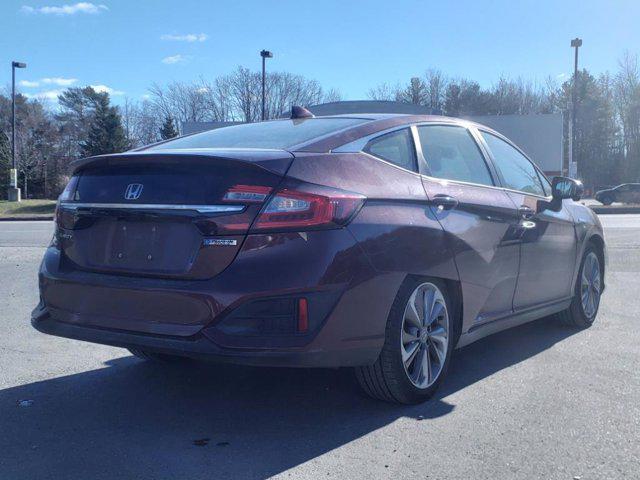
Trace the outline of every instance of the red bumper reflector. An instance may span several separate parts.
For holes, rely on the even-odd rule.
[[[300,298],[298,301],[298,318],[297,329],[298,333],[307,333],[309,325],[308,324],[308,303],[306,298]]]

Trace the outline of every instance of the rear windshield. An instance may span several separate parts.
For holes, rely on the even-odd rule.
[[[369,121],[361,118],[327,118],[317,119],[281,120],[239,125],[226,127],[176,139],[162,144],[150,147],[149,150],[208,148],[261,148],[286,149],[324,135]]]

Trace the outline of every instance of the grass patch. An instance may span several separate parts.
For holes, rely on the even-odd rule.
[[[25,217],[51,217],[54,213],[56,202],[55,200],[24,200],[20,202],[16,202],[0,201],[0,218]]]

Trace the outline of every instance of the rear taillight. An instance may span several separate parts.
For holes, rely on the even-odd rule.
[[[364,203],[365,197],[357,194],[320,187],[310,187],[306,186],[302,188],[283,188],[277,191],[263,208],[252,227],[252,231],[295,230],[334,228],[347,224]]]
[[[58,200],[55,209],[53,219],[53,235],[49,246],[59,248],[58,235],[59,218],[60,212],[60,200]]]

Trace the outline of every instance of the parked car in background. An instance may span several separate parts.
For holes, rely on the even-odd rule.
[[[313,116],[303,109],[295,109],[291,119],[234,126],[179,138],[130,152],[88,158],[75,163],[72,177],[58,204],[56,231],[39,272],[40,302],[31,316],[34,327],[45,333],[122,347],[145,359],[167,361],[184,356],[258,365],[310,367],[354,367],[360,386],[373,397],[391,402],[414,403],[427,399],[443,381],[454,349],[501,330],[555,313],[567,324],[584,329],[594,323],[604,285],[606,250],[601,225],[592,210],[578,203],[583,187],[575,180],[556,176],[552,184],[521,150],[499,133],[481,125],[445,117],[401,115]]]
[[[595,195],[595,199],[605,205],[610,205],[614,202],[633,204],[640,203],[640,183],[629,183],[625,184],[622,184],[612,188],[598,191]]]

